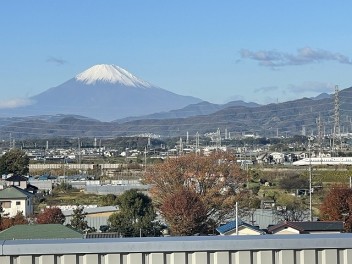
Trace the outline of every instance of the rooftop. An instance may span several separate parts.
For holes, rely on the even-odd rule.
[[[33,196],[34,195],[22,189],[15,186],[10,186],[0,191],[0,199],[15,199],[17,198],[22,199]]]
[[[286,226],[289,227],[293,228],[300,231],[301,232],[305,232],[324,231],[328,232],[335,231],[341,231],[344,229],[343,222],[341,221],[312,221],[296,222],[292,222],[286,221],[270,227],[269,226],[268,231],[271,232],[275,231],[275,230]]]
[[[218,227],[216,229],[219,233],[223,234],[236,229],[236,221],[234,220],[232,221],[230,221],[225,224]],[[261,230],[260,230],[258,226],[254,226],[244,222],[240,220],[238,222],[238,227],[242,227],[242,226],[255,230],[259,232],[262,232],[265,233]]]
[[[59,224],[36,224],[32,225],[16,225],[0,232],[0,240],[28,239],[52,239],[79,238],[83,238],[82,234],[75,230],[66,226]]]

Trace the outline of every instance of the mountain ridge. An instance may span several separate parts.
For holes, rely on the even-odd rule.
[[[63,119],[52,122],[40,120],[29,122],[25,120],[4,124],[0,129],[0,133],[2,137],[8,137],[9,133],[23,137],[34,136],[47,137],[51,136],[84,137],[100,137],[133,136],[151,133],[159,135],[163,137],[184,137],[187,131],[191,137],[198,132],[202,134],[215,132],[219,128],[223,134],[225,130],[231,133],[231,137],[235,137],[243,133],[250,132],[258,136],[265,137],[270,137],[300,135],[305,131],[306,135],[317,134],[317,119],[320,118],[327,136],[333,130],[334,102],[334,98],[330,96],[329,98],[319,99],[304,98],[275,104],[270,104],[256,107],[234,106],[228,107],[211,114],[196,116],[185,118],[163,119],[151,119],[137,120],[123,123],[109,122],[104,122],[93,120],[83,120],[76,117],[70,118],[68,123]],[[349,116],[352,111],[352,104],[350,98],[352,98],[352,87],[340,91],[340,116],[341,128],[348,128],[352,125]]]
[[[80,115],[104,121],[109,121],[130,116],[150,114],[157,112],[167,111],[184,107],[190,104],[201,102],[201,99],[190,96],[179,95],[170,91],[152,85],[147,82],[140,79],[122,68],[115,65],[106,65],[102,64],[93,66],[60,85],[50,88],[45,91],[30,98],[33,104],[11,109],[11,115],[16,116],[28,116],[43,115],[70,114]],[[0,109],[0,114],[5,115],[6,111]]]
[[[167,112],[154,113],[149,115],[131,117],[115,120],[113,121],[116,122],[123,123],[135,120],[148,119],[161,119],[180,118],[184,118],[201,115],[206,115],[211,114],[222,109],[232,106],[241,106],[256,107],[261,105],[253,102],[249,102],[249,103],[239,100],[235,101],[224,104],[214,104],[207,101],[203,101],[199,103],[195,104],[191,104],[181,109],[171,110]]]

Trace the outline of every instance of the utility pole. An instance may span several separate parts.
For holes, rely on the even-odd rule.
[[[182,137],[180,137],[179,144],[179,150],[181,156],[183,152],[183,144]]]
[[[318,136],[319,151],[319,155],[323,154],[322,153],[322,149],[323,137],[322,122],[321,119],[321,115],[319,113],[319,116],[317,120]]]
[[[238,229],[238,202],[236,202],[236,236],[240,235],[239,234]]]
[[[80,138],[78,138],[78,158],[79,170],[81,166],[81,147]]]
[[[147,160],[146,159],[147,151],[147,147],[145,147],[144,156],[144,170],[146,173]]]
[[[199,148],[199,134],[197,131],[196,136],[196,151],[198,154]]]
[[[65,183],[66,181],[66,157],[65,155],[63,162],[63,179]]]
[[[12,149],[12,133],[10,133],[9,142],[9,149]]]
[[[309,218],[311,222],[313,220],[312,213],[312,172],[311,155],[311,142],[312,138],[310,137],[308,137],[309,159]]]

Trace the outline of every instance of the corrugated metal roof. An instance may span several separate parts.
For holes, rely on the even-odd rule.
[[[274,226],[271,226],[268,230],[269,232],[273,232],[278,229],[286,226],[289,227],[293,228],[300,231],[301,232],[311,232],[324,231],[328,232],[337,231],[341,231],[344,229],[342,221],[315,221],[295,222],[286,221]]]
[[[9,228],[0,232],[0,240],[26,239],[52,239],[79,238],[83,238],[83,235],[77,231],[73,230],[73,229],[63,225],[57,224],[36,224],[34,225],[17,225]]]
[[[15,186],[10,186],[0,191],[0,199],[9,199],[24,198],[31,197],[34,195],[22,189]]]

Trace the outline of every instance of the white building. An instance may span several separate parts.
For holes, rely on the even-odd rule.
[[[2,209],[1,215],[3,216],[14,217],[18,212],[22,212],[25,217],[27,217],[33,214],[33,203],[32,199],[34,195],[22,189],[15,186],[10,186],[0,191],[0,202]]]

